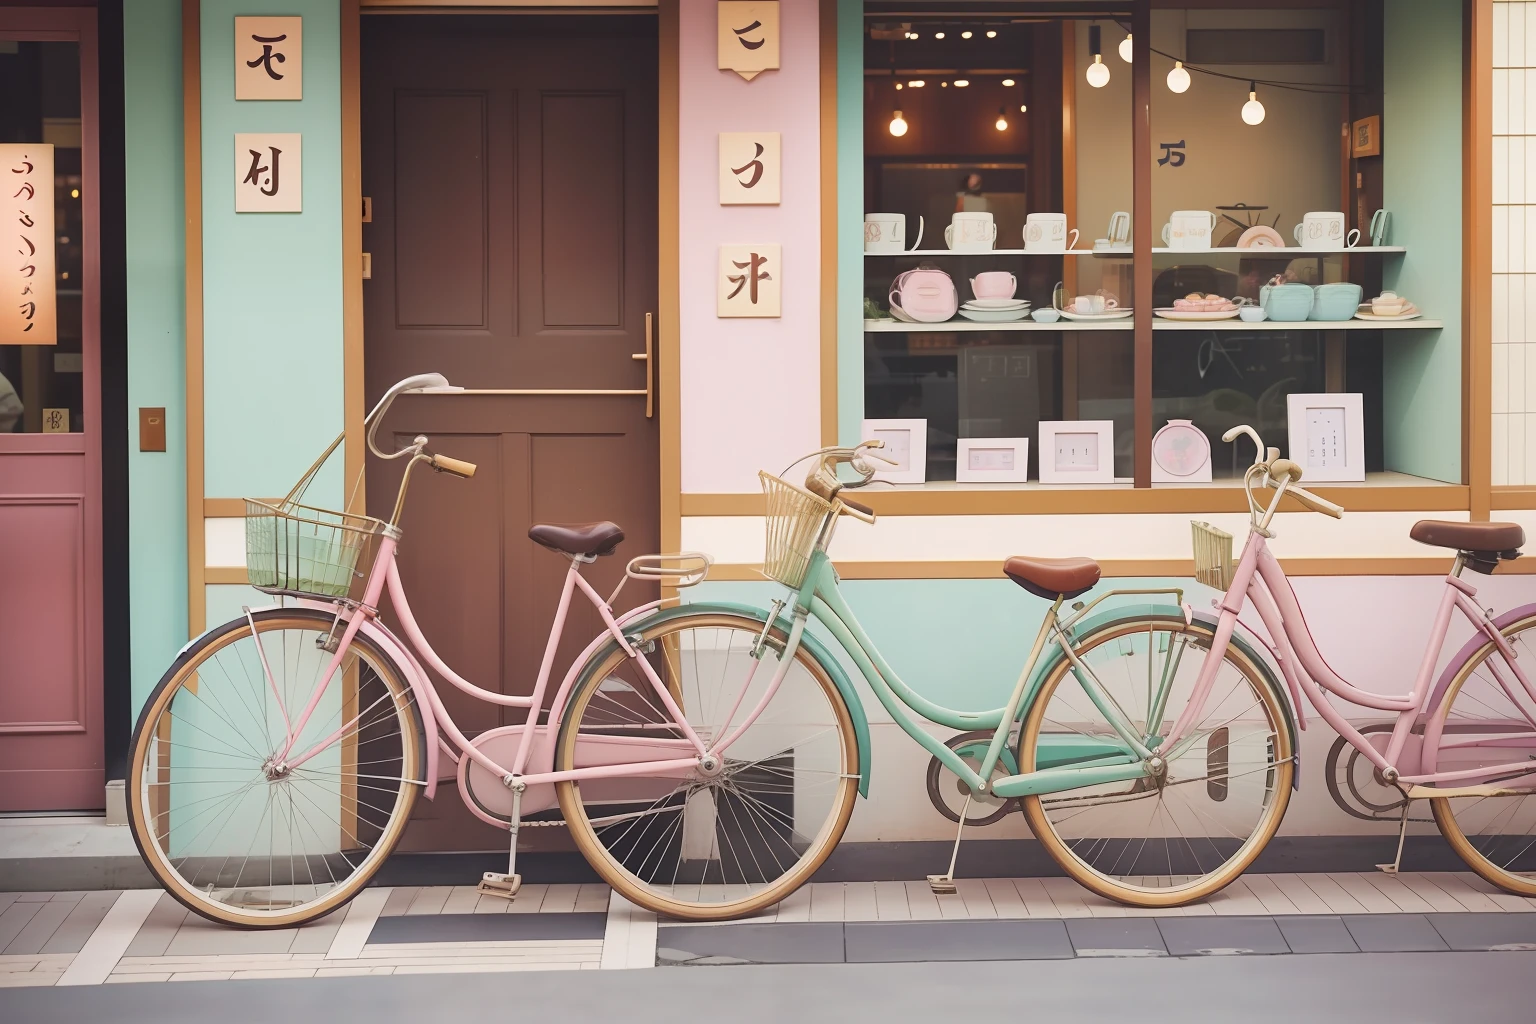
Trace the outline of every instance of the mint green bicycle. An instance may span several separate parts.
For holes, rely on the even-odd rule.
[[[1190,609],[1179,589],[1121,590],[1062,608],[1099,582],[1099,565],[1088,559],[1010,558],[1002,568],[1022,589],[1051,603],[1005,705],[987,711],[957,711],[927,700],[888,664],[842,597],[827,547],[842,515],[874,523],[874,512],[845,496],[839,466],[869,480],[877,441],[850,448],[827,448],[798,461],[816,460],[803,488],[761,472],[767,503],[766,575],[791,591],[770,610],[706,601],[663,610],[626,628],[626,640],[655,669],[712,755],[663,790],[616,796],[607,806],[562,799],[574,840],[605,880],[629,898],[662,913],[695,920],[739,917],[780,901],[809,879],[841,839],[859,793],[867,796],[871,770],[869,727],[845,661],[850,662],[900,728],[951,772],[966,790],[954,850],[966,825],[994,814],[1000,802],[1016,800],[1038,839],[1067,873],[1106,898],[1145,907],[1177,906],[1209,895],[1238,877],[1273,836],[1285,812],[1294,779],[1296,729],[1281,683],[1242,635],[1233,635],[1218,663],[1208,657],[1218,628],[1215,615]],[[672,715],[617,648],[589,664],[565,709],[563,735],[673,735]],[[991,739],[953,748],[928,733],[919,720],[966,732],[991,731]],[[954,857],[946,874],[929,876],[936,891],[953,890]],[[840,656],[810,626],[824,629]]]

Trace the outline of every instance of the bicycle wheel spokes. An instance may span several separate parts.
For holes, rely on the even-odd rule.
[[[1277,828],[1287,802],[1293,769],[1289,737],[1278,695],[1241,652],[1232,647],[1220,665],[1209,695],[1188,729],[1170,748],[1163,738],[1188,703],[1209,648],[1209,631],[1160,618],[1111,628],[1087,638],[1079,652],[1113,707],[1167,763],[1162,776],[1082,788],[1022,801],[1031,826],[1056,859],[1084,885],[1121,902],[1152,906],[1175,905],[1210,894],[1237,876]],[[1046,679],[1026,721],[1021,748],[1021,770],[1066,766],[1112,756],[1135,756],[1065,664]]]
[[[151,868],[177,898],[207,917],[249,925],[289,924],[333,910],[361,886],[398,835],[412,804],[422,751],[408,689],[385,657],[363,641],[352,644],[312,715],[289,746],[288,731],[329,669],[334,656],[324,649],[330,618],[319,616],[258,620],[255,634],[242,622],[210,643],[164,683],[150,701],[135,743],[134,833]],[[316,754],[296,766],[289,761],[323,744]]]
[[[1466,771],[1527,763],[1530,770],[1501,772],[1444,784],[1449,787],[1496,783],[1518,795],[1435,799],[1430,803],[1442,833],[1473,870],[1492,883],[1522,895],[1536,895],[1536,705],[1505,662],[1487,646],[1458,672],[1436,712],[1445,722],[1436,758],[1437,772]],[[1509,639],[1521,666],[1529,673],[1536,660],[1536,618],[1513,626]]]
[[[857,788],[857,750],[846,706],[825,672],[802,650],[758,718],[752,719],[778,670],[782,636],[754,657],[760,626],[737,616],[704,615],[666,622],[644,637],[643,656],[669,690],[695,733],[711,748],[751,721],[714,760],[689,770],[561,785],[561,803],[579,845],[606,879],[629,898],[664,913],[695,918],[734,916],[777,901],[808,877],[841,836]],[[620,652],[614,652],[572,696],[563,723],[557,767],[579,767],[635,758],[691,758],[693,749],[642,671]]]

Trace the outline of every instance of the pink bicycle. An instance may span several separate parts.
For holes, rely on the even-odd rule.
[[[365,886],[398,842],[418,793],[433,798],[442,758],[452,761],[466,806],[483,820],[511,830],[509,870],[484,876],[481,891],[515,896],[517,831],[558,809],[582,853],[614,888],[650,908],[679,916],[728,917],[794,891],[840,838],[860,786],[859,750],[842,692],[807,651],[778,663],[787,641],[780,625],[748,609],[714,605],[664,607],[655,600],[616,614],[617,594],[599,595],[582,575],[583,566],[613,552],[624,536],[614,523],[532,527],[531,539],[571,560],[532,695],[510,696],[477,687],[444,664],[415,623],[397,567],[398,523],[413,469],[421,465],[462,478],[474,475],[474,465],[429,452],[425,436],[391,454],[378,450],[374,435],[397,394],[449,388],[441,375],[427,374],[396,383],[368,416],[368,448],[383,459],[409,459],[389,521],[306,506],[301,499],[341,439],[336,440],[282,502],[248,501],[248,568],[252,585],[280,599],[202,634],[184,648],[146,702],[137,725],[130,762],[129,807],[133,835],[151,872],[180,903],[209,919],[251,927],[287,927],[336,910]],[[466,736],[446,712],[427,671],[486,702],[528,710],[528,722]],[[594,606],[606,627],[571,664],[546,707],[556,652],[571,602],[578,593]],[[687,553],[633,558],[624,576],[684,588],[705,577],[709,557]],[[757,653],[743,676],[723,656],[746,645]],[[404,636],[398,638],[379,618],[379,605],[386,592]]]

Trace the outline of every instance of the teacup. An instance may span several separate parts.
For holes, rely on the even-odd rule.
[[[1239,316],[1242,321],[1251,323],[1264,322],[1267,318],[1267,313],[1261,306],[1242,306],[1239,311]]]
[[[954,213],[951,224],[944,229],[944,236],[947,247],[955,251],[991,251],[996,239],[996,225],[990,212],[972,211]]]
[[[1173,211],[1168,222],[1162,229],[1162,238],[1165,246],[1174,250],[1187,251],[1211,248],[1212,236],[1217,220],[1215,214],[1205,210]]]
[[[1370,300],[1370,307],[1373,314],[1379,316],[1395,316],[1401,314],[1407,305],[1407,301],[1402,297],[1391,291],[1383,291],[1380,295]]]
[[[1066,213],[1032,213],[1027,215],[1023,235],[1025,250],[1033,252],[1062,252],[1074,247],[1080,235],[1077,229],[1068,230]]]
[[[1057,322],[1060,318],[1060,311],[1050,308],[1041,308],[1033,311],[1031,314],[1032,319],[1039,323],[1048,324]]]
[[[873,254],[901,253],[906,250],[905,239],[905,215],[898,213],[868,213],[865,217],[865,252]],[[923,232],[923,218],[919,216],[919,227],[913,248],[920,246]]]
[[[1018,284],[1015,275],[1009,272],[994,271],[981,273],[970,279],[974,296],[978,299],[1013,299]]]
[[[1308,212],[1292,232],[1298,247],[1335,250],[1356,246],[1360,237],[1359,229],[1350,230],[1346,236],[1345,215],[1341,212]]]
[[[1082,315],[1097,315],[1116,309],[1118,305],[1118,300],[1099,294],[1077,296],[1070,305],[1070,311]]]

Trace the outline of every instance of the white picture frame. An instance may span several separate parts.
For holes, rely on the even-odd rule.
[[[927,419],[866,419],[862,421],[861,440],[885,440],[885,448],[875,450],[871,463],[876,469],[873,479],[896,484],[920,484],[926,481]],[[879,459],[885,459],[896,464],[888,465]]]
[[[1362,482],[1366,479],[1363,408],[1363,396],[1359,393],[1293,394],[1287,397],[1289,441],[1289,458],[1301,466],[1304,474],[1303,482]]]
[[[1114,483],[1114,425],[1112,420],[1088,420],[1084,421],[1040,421],[1039,428],[1038,466],[1040,483],[1050,484]]]
[[[1028,457],[1030,438],[1021,438],[963,438],[957,440],[956,465],[956,483],[1014,483],[1028,481]]]

